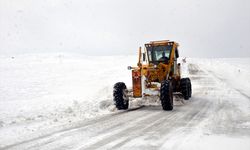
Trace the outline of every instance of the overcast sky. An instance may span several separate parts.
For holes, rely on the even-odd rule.
[[[250,57],[250,0],[39,0],[0,0],[0,54],[30,53],[47,52],[76,52],[91,55],[136,54],[139,46],[143,46],[144,43],[154,40],[170,39],[179,42],[180,46],[180,55],[190,57]]]

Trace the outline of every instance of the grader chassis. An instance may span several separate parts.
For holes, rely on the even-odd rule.
[[[136,98],[140,97],[142,98],[154,96],[159,96],[163,110],[173,110],[173,94],[181,94],[186,101],[191,97],[192,92],[191,81],[189,78],[181,78],[180,62],[177,65],[177,59],[179,56],[178,48],[179,44],[173,41],[164,40],[162,41],[153,41],[149,43],[145,44],[144,52],[141,51],[141,46],[139,49],[139,60],[136,67],[129,66],[128,69],[132,71],[132,84],[133,86],[131,90],[128,90],[124,82],[119,82],[114,85],[113,98],[115,105],[118,110],[124,109],[128,109],[129,103],[129,97],[133,97]]]

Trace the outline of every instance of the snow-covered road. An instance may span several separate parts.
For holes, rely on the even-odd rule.
[[[132,109],[128,111],[120,111],[91,119],[87,121],[78,122],[75,125],[56,130],[51,130],[47,133],[32,139],[27,138],[15,143],[1,147],[0,149],[15,149],[19,150],[32,149],[56,149],[60,150],[65,149],[152,149],[191,149],[195,150],[200,149],[216,149],[220,150],[225,149],[231,149],[250,150],[250,94],[235,86],[225,78],[221,77],[219,73],[212,70],[202,68],[201,64],[190,63],[188,67],[189,75],[192,81],[193,87],[193,97],[188,101],[183,101],[175,98],[175,106],[173,111],[163,111],[160,105],[143,106],[136,109]]]

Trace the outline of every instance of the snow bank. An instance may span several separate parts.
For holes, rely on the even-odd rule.
[[[135,56],[99,56],[99,57],[79,55],[69,54],[26,54],[28,55],[6,56],[0,56],[0,137],[7,132],[7,136],[11,136],[13,132],[20,132],[21,135],[25,129],[25,132],[39,130],[47,126],[51,126],[56,124],[67,123],[94,117],[108,113],[112,110],[112,95],[113,85],[115,82],[122,81],[126,82],[131,87],[131,72],[127,70],[127,66],[130,65],[136,64],[136,60]],[[12,126],[19,126],[19,130],[14,131]]]
[[[218,58],[216,59],[191,59],[191,61],[196,63],[197,64],[198,64],[203,68],[210,72],[216,72],[216,75],[214,74],[216,77],[227,82],[228,83],[238,89],[241,90],[246,91],[244,92],[249,93],[248,89],[250,89],[250,66],[249,68],[250,62],[250,58]]]

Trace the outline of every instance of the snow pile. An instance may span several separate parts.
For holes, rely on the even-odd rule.
[[[250,63],[250,58],[218,58],[214,59],[191,59],[191,62],[198,64],[201,68],[205,68],[208,72],[213,74],[216,78],[224,82],[225,82],[236,89],[239,93],[240,92],[247,97],[249,97],[250,98],[249,88],[250,90],[250,71],[249,67]],[[216,72],[216,74],[214,73],[212,72]]]
[[[123,81],[127,83],[127,86],[131,86],[131,72],[127,70],[127,66],[135,64],[137,63],[133,61],[138,60],[133,56],[99,56],[99,57],[79,55],[69,54],[26,54],[28,55],[6,56],[0,56],[0,137],[4,134],[11,135],[10,132],[19,132],[21,135],[23,131],[27,132],[27,130],[31,132],[45,128],[48,126],[59,125],[63,123],[69,123],[90,118],[109,113],[113,108],[112,96],[113,84],[119,81]],[[16,131],[13,130],[12,126],[20,126]]]

